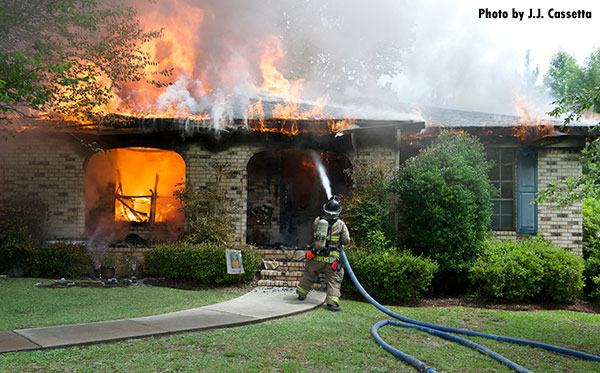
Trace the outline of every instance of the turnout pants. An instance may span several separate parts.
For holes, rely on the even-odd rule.
[[[328,304],[335,303],[335,305],[339,305],[339,298],[341,294],[340,289],[344,274],[344,268],[337,272],[331,268],[330,257],[316,256],[316,257],[306,262],[304,272],[300,282],[297,288],[297,293],[306,296],[313,287],[313,285],[317,277],[320,273],[324,273],[327,285],[327,295],[326,300]]]

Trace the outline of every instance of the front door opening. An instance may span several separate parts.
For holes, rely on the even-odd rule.
[[[248,195],[247,242],[260,245],[271,244],[280,244],[302,246],[310,243],[312,239],[312,223],[315,217],[323,213],[322,206],[327,199],[309,150],[285,150],[258,153],[248,162]],[[346,193],[348,182],[343,171],[351,165],[346,157],[337,153],[328,151],[316,151],[321,157],[331,183],[332,190],[335,195],[342,195]]]

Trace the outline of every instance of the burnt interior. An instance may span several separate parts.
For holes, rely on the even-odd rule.
[[[327,197],[309,150],[281,150],[258,153],[248,162],[248,191],[247,242],[253,244],[280,244],[302,246],[308,244],[312,238],[312,223],[315,217],[322,213],[322,205],[326,202]],[[329,151],[315,151],[321,158],[331,184],[331,189],[334,195],[345,194],[348,187],[348,181],[343,172],[350,166],[349,160],[341,154]]]
[[[184,230],[184,217],[180,202],[175,196],[176,191],[185,184],[185,163],[179,154],[173,151],[144,147],[112,148],[110,151],[93,155],[86,161],[85,174],[85,237],[93,241],[111,244],[123,239],[129,235],[134,234],[142,238],[158,241],[175,240]]]

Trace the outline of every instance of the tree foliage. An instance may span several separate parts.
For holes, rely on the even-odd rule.
[[[349,169],[345,170],[346,175],[352,180],[352,186],[347,196],[341,200],[344,207],[344,218],[351,233],[352,240],[360,244],[372,243],[370,237],[374,234],[384,234],[387,239],[396,242],[396,228],[393,224],[392,218],[395,210],[396,198],[390,190],[390,182],[393,175],[393,169],[384,163],[372,161],[358,161]]]
[[[555,53],[550,62],[550,67],[544,78],[544,82],[552,94],[557,100],[553,102],[556,106],[550,113],[552,116],[559,117],[566,114],[565,122],[568,123],[574,120],[580,120],[583,112],[590,110],[600,114],[600,49],[596,49],[586,60],[583,66],[579,65],[575,57],[562,50]]]
[[[366,11],[365,2],[344,0],[324,1],[306,0],[308,1],[286,3],[279,22],[281,27],[281,38],[285,47],[286,58],[289,62],[288,71],[295,78],[305,79],[316,86],[312,87],[318,92],[341,93],[349,89],[355,89],[359,92],[376,92],[387,88],[379,84],[381,77],[395,78],[401,71],[401,62],[403,50],[409,46],[413,36],[410,32],[402,32],[398,25],[409,25],[413,22],[404,10],[407,3],[399,0],[382,7],[371,7]]]
[[[120,83],[147,79],[151,81],[144,68],[154,64],[149,55],[141,49],[142,44],[161,35],[160,31],[143,31],[137,18],[135,9],[115,0],[103,1],[93,0],[1,0],[0,32],[3,36],[0,40],[0,119],[32,116],[32,112],[59,113],[78,120],[89,120],[105,113],[98,109],[109,101],[112,90],[118,90]]]
[[[549,70],[543,79],[546,85],[557,100],[552,103],[556,106],[549,114],[557,118],[563,117],[565,124],[581,119],[585,112],[592,110],[600,114],[600,49],[596,49],[586,61],[584,66],[580,66],[574,57],[563,51],[559,51],[552,57]],[[600,144],[600,139],[596,139],[587,142],[585,147],[582,151],[583,174],[551,185],[539,193],[538,201],[543,202],[549,200],[556,201],[562,207],[584,199],[588,196],[597,196],[599,191],[600,179],[599,167],[600,155],[598,151]]]
[[[392,185],[399,196],[402,204],[400,211],[403,223],[407,226],[404,236],[406,246],[417,253],[427,256],[437,261],[440,266],[440,276],[436,279],[438,290],[465,290],[468,270],[480,249],[481,244],[488,234],[491,221],[492,209],[491,197],[494,192],[494,186],[490,183],[487,173],[491,165],[486,159],[483,145],[475,138],[469,135],[445,131],[428,147],[412,158],[405,162],[396,175]]]
[[[233,235],[235,227],[231,217],[237,207],[231,199],[227,196],[226,189],[221,187],[221,180],[228,172],[230,165],[227,163],[213,163],[206,167],[213,173],[214,178],[214,182],[199,188],[195,188],[189,184],[184,188],[176,192],[176,197],[181,201],[186,218],[186,231],[183,237],[183,242],[190,244],[205,244],[226,245],[233,241]]]

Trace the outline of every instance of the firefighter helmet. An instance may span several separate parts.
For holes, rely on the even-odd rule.
[[[339,215],[342,210],[342,208],[338,200],[334,197],[333,196],[330,200],[323,205],[323,209],[325,213],[332,215]]]

